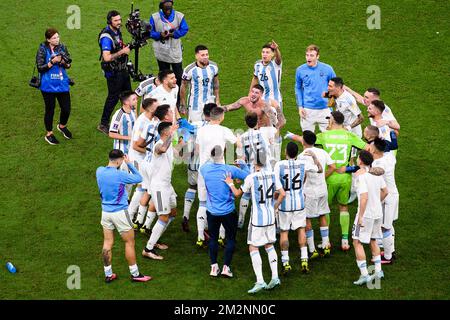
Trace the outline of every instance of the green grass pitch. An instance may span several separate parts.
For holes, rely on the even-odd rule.
[[[246,292],[255,281],[246,243],[246,232],[239,232],[233,264],[234,279],[210,279],[208,252],[195,249],[196,232],[183,233],[180,226],[184,195],[187,185],[185,165],[179,165],[174,169],[173,183],[178,195],[179,214],[162,239],[172,247],[164,253],[165,261],[145,260],[139,255],[147,239],[137,234],[136,248],[140,270],[153,276],[154,280],[146,284],[131,284],[121,241],[117,236],[113,254],[113,266],[120,280],[105,286],[101,257],[102,231],[99,223],[101,212],[95,173],[96,167],[106,164],[106,156],[113,142],[96,130],[106,95],[106,85],[98,60],[97,34],[105,24],[106,12],[117,8],[126,20],[131,2],[114,0],[61,0],[56,2],[3,0],[0,4],[3,19],[0,23],[2,46],[0,53],[1,148],[0,182],[0,299],[449,299],[449,229],[448,164],[450,149],[448,98],[450,44],[449,1],[416,0],[343,1],[195,0],[175,1],[175,9],[185,13],[190,30],[184,40],[184,66],[194,60],[194,46],[201,43],[209,47],[211,59],[220,65],[221,103],[231,103],[248,92],[254,63],[260,56],[261,45],[273,39],[278,42],[283,56],[282,92],[287,123],[283,131],[300,132],[294,92],[295,68],[305,62],[304,50],[311,42],[321,47],[321,61],[331,64],[348,85],[362,93],[369,85],[381,88],[383,100],[392,108],[402,127],[400,137],[396,177],[400,195],[400,218],[396,225],[398,263],[384,268],[386,276],[379,291],[356,287],[351,283],[359,276],[353,253],[333,252],[329,259],[311,262],[312,273],[305,276],[300,274],[296,239],[291,238],[291,256],[295,271],[274,291],[250,297]],[[55,26],[72,54],[73,66],[69,73],[77,84],[71,89],[72,111],[69,127],[75,135],[73,141],[63,141],[56,147],[45,144],[43,119],[44,105],[40,92],[28,86],[37,49],[48,26]],[[81,8],[81,30],[66,29],[67,8],[74,3]],[[368,30],[366,8],[375,3],[381,8],[381,30]],[[81,273],[81,290],[68,290],[66,269],[72,265],[80,266]],[[145,72],[158,72],[149,44],[141,50],[141,69]],[[243,110],[226,115],[225,126],[244,129]],[[157,1],[135,0],[145,20],[157,9]],[[336,214],[332,214],[331,241],[339,244],[340,230]],[[3,265],[11,260],[20,271],[11,275]],[[264,274],[267,280],[269,272],[266,255],[262,253]],[[195,225],[196,204],[191,213],[191,226]],[[352,220],[356,210],[353,204],[350,209]],[[123,31],[125,39],[130,41],[130,35]],[[59,115],[57,107],[55,125]]]

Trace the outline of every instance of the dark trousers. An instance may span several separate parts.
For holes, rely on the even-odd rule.
[[[69,92],[61,92],[57,93],[51,92],[45,92],[41,91],[44,100],[45,106],[44,124],[47,131],[53,131],[53,123],[54,113],[56,105],[56,101],[57,99],[61,110],[59,123],[65,126],[67,123],[70,115],[71,107],[71,101]]]
[[[238,214],[234,211],[228,214],[221,216],[216,216],[207,211],[207,216],[208,228],[210,237],[209,244],[209,252],[210,256],[211,264],[217,263],[218,247],[219,249],[218,241],[220,228],[221,224],[223,225],[226,233],[226,245],[225,250],[224,265],[230,266],[235,248],[236,237],[238,218]]]
[[[119,95],[124,91],[131,90],[131,83],[130,78],[128,72],[120,72],[107,79],[108,95],[105,102],[101,119],[101,124],[106,125],[104,126],[109,126],[110,118],[119,99]]]
[[[182,80],[183,70],[182,63],[169,63],[158,60],[157,60],[160,72],[164,70],[172,70],[175,74],[177,80],[177,84],[180,90],[181,86],[181,82]],[[177,106],[179,106],[179,95],[178,93]]]

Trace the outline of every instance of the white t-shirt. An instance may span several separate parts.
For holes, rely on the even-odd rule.
[[[336,104],[336,110],[341,112],[344,116],[344,127],[351,126],[351,124],[357,119],[359,114],[361,114],[361,111],[358,106],[355,98],[348,92],[344,91],[342,95],[335,100]],[[356,134],[361,138],[362,132],[361,125],[359,125],[353,128],[352,127],[352,132]]]
[[[143,113],[139,115],[134,125],[132,135],[131,145],[129,149],[129,155],[131,159],[140,161],[144,159],[145,157],[145,153],[142,153],[134,149],[133,146],[134,142],[138,141],[143,131],[146,127],[147,125],[150,121],[147,116]]]
[[[262,170],[261,171],[253,173],[247,176],[241,188],[244,193],[251,192],[252,201],[251,225],[259,227],[269,226],[275,224],[274,201],[274,195],[275,191],[283,188],[273,172]]]
[[[367,172],[357,177],[358,206],[358,213],[360,212],[361,200],[361,194],[366,193],[368,194],[368,200],[366,205],[366,209],[363,215],[364,218],[375,219],[382,218],[383,215],[381,201],[380,199],[381,189],[386,187],[386,184],[382,176],[376,176]]]
[[[144,157],[144,160],[150,163],[153,156],[154,145],[157,143],[160,138],[157,129],[160,122],[156,117],[151,120],[147,122],[141,133],[140,137],[145,140],[146,146],[146,153]]]
[[[237,138],[229,128],[216,124],[208,124],[198,129],[196,139],[196,144],[199,145],[199,154],[200,160],[199,162],[200,166],[207,162],[211,157],[211,152],[214,147],[218,145],[224,150],[227,143],[236,144]],[[224,159],[221,163],[225,163]]]
[[[301,156],[295,160],[294,159],[284,160],[277,162],[274,169],[275,176],[286,192],[286,196],[280,206],[280,211],[286,212],[299,211],[304,209],[304,193],[303,189],[307,172],[318,172],[318,167],[311,161],[311,157]]]
[[[160,105],[167,104],[169,105],[173,113],[174,118],[173,121],[177,120],[176,119],[176,115],[178,91],[178,86],[177,86],[170,91],[166,91],[166,90],[162,84],[161,84],[147,95],[146,98],[152,98],[156,99],[159,103]]]
[[[327,195],[327,187],[325,175],[327,165],[328,166],[334,164],[334,160],[332,160],[329,154],[325,150],[315,147],[304,149],[300,156],[305,156],[304,154],[308,149],[314,153],[322,167],[322,173],[312,172],[308,172],[306,176],[306,181],[304,187],[304,194],[308,197],[316,199]],[[309,157],[311,160],[312,162],[312,157]]]
[[[166,152],[158,155],[156,152],[156,147],[163,144],[163,140],[159,140],[155,145],[153,152],[153,156],[151,162],[151,166],[152,170],[151,175],[151,186],[166,187],[171,186],[171,180],[173,165],[173,148],[171,143],[169,147]]]
[[[379,128],[379,137],[387,141],[391,141],[390,132],[393,130],[387,125],[385,125],[381,127],[377,127]],[[383,120],[390,121],[396,121],[396,119],[391,110],[386,104],[385,108],[381,116],[382,121]],[[369,118],[371,126],[372,125],[377,126],[375,120],[372,119],[374,118]]]
[[[398,191],[395,180],[395,171],[396,159],[394,155],[390,152],[384,154],[383,158],[375,159],[372,164],[372,167],[378,167],[383,168],[385,172],[383,176],[384,179],[388,189],[388,192],[392,194],[398,194]]]

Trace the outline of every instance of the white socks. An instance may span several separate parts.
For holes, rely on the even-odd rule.
[[[137,265],[135,264],[131,266],[129,266],[130,273],[133,277],[137,277],[139,275],[139,271]]]
[[[108,265],[110,266],[104,266],[104,272],[106,277],[108,277],[112,276],[113,272],[112,271],[112,265]]]
[[[308,259],[307,246],[303,246],[305,247],[301,247],[300,250],[301,255],[301,259]]]
[[[207,225],[206,205],[206,203],[205,202],[201,202],[198,209],[197,214],[197,223],[198,235],[198,239],[205,240],[204,235],[205,226]]]
[[[379,255],[377,256],[373,256],[373,259],[375,267],[375,272],[380,272],[381,270],[381,256]]]
[[[309,253],[310,251],[311,253],[315,251],[314,236],[314,232],[311,228],[311,230],[307,230],[306,233],[307,244],[309,249]]]
[[[284,264],[289,262],[289,251],[287,250],[283,251],[285,250],[281,251],[281,257],[283,266]]]
[[[391,230],[385,230],[383,233],[383,239],[382,239],[384,251],[384,257],[389,260],[392,258],[392,254],[394,250],[394,244],[392,232]]]
[[[137,187],[134,193],[130,202],[128,210],[130,213],[131,218],[133,219],[135,215],[138,211],[138,209],[140,205],[140,200],[142,196],[144,193],[143,189],[139,187]]]
[[[138,214],[136,220],[136,222],[140,225],[142,225],[144,223],[144,219],[147,211],[147,206],[143,206],[139,204]]]
[[[244,194],[241,198],[239,206],[239,224],[244,224],[245,220],[246,211],[247,211],[250,199],[250,194],[248,194],[244,193]]]
[[[149,250],[152,250],[159,239],[165,230],[168,223],[166,223],[160,220],[158,220],[155,224],[152,230],[152,232],[147,244],[146,248]]]
[[[254,272],[255,272],[257,283],[263,283],[264,281],[262,271],[262,262],[259,250],[254,250],[256,251],[251,251],[250,254],[251,259]]]
[[[184,205],[184,212],[183,216],[187,218],[189,220],[190,213],[192,205],[195,200],[196,192],[198,192],[194,189],[189,188],[186,192],[185,194]]]
[[[268,256],[270,266],[272,273],[272,279],[277,279],[278,277],[278,259],[276,251],[273,245],[271,247],[267,248],[266,247],[266,251]]]
[[[148,211],[147,214],[146,219],[144,224],[145,228],[149,230],[153,221],[154,220],[156,216],[156,212],[152,212]]]
[[[365,260],[356,260],[358,267],[360,270],[362,276],[368,276],[367,264]]]
[[[325,227],[320,227],[320,231],[322,239],[322,248],[327,248],[329,245],[329,227],[327,226]]]

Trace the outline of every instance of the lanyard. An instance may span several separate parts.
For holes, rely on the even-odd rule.
[[[166,23],[170,25],[171,29],[176,29],[174,25],[169,21],[167,21],[169,20],[165,18],[164,13],[161,17],[164,23]]]

